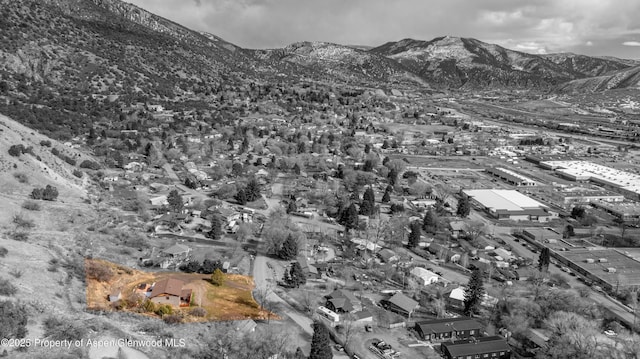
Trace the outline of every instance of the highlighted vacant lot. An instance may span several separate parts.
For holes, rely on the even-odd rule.
[[[145,272],[102,260],[88,258],[85,262],[87,291],[87,308],[95,310],[112,310],[125,311],[158,317],[177,322],[186,322],[220,320],[233,320],[279,318],[261,309],[252,296],[254,285],[252,277],[233,274],[224,274],[222,285],[214,285],[209,274],[191,274],[175,272]]]

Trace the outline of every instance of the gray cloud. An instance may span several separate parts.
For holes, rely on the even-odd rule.
[[[280,47],[296,41],[325,41],[346,44],[376,45],[409,37],[426,40],[445,35],[472,37],[522,51],[535,53],[573,51],[596,55],[633,56],[623,42],[633,40],[635,35],[640,35],[640,1],[622,0],[473,0],[426,1],[422,0],[235,0],[194,0],[188,3],[181,0],[127,0],[143,8],[194,29],[212,33],[240,46],[252,48]]]

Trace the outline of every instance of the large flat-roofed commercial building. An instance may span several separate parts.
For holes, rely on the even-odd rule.
[[[491,168],[487,168],[486,172],[512,185],[517,186],[536,186],[536,181],[535,181],[512,170],[500,167],[495,167]]]
[[[593,203],[598,201],[611,202],[623,202],[626,198],[621,194],[610,190],[606,190],[596,186],[575,187],[565,188],[558,186],[537,186],[536,188],[527,188],[527,194],[533,194],[533,197],[537,197],[554,206],[566,209],[570,209],[577,205],[583,205]]]
[[[625,221],[636,221],[640,220],[640,203],[634,202],[617,202],[613,203],[601,201],[594,201],[593,205]]]
[[[494,217],[503,220],[528,221],[533,221],[546,222],[558,216],[557,213],[549,211],[549,208],[541,203],[517,191],[513,190],[482,189],[478,190],[464,190],[463,193],[471,198],[472,202],[481,207]]]
[[[570,180],[579,181],[592,181],[596,183],[616,189],[625,195],[635,199],[640,199],[640,175],[631,173],[586,161],[548,161],[539,163],[541,167],[554,170],[559,175]]]
[[[574,271],[606,289],[614,291],[635,288],[640,288],[640,262],[614,249],[577,248],[564,251],[553,251],[552,254],[558,261],[567,266]]]

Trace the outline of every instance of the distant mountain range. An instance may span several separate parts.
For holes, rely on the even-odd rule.
[[[47,84],[53,91],[114,92],[126,91],[170,98],[184,92],[206,91],[230,81],[247,79],[261,81],[307,78],[311,79],[386,86],[402,82],[424,87],[468,89],[530,89],[572,91],[598,91],[616,88],[637,87],[640,62],[609,57],[594,57],[567,53],[546,55],[536,55],[511,50],[471,38],[439,37],[429,41],[409,39],[388,43],[374,48],[317,42],[298,42],[280,49],[262,50],[243,49],[212,34],[197,32],[130,4],[117,0],[0,0],[4,10],[0,22],[0,80],[11,82],[16,89],[19,81],[33,80]]]

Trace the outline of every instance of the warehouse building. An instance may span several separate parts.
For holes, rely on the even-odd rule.
[[[627,222],[635,222],[640,221],[640,203],[634,202],[616,202],[614,203],[602,201],[594,201],[593,205]]]
[[[500,167],[496,167],[492,168],[487,168],[486,172],[512,185],[517,186],[536,186],[536,181],[535,181],[512,170]]]
[[[550,211],[548,207],[537,201],[517,191],[513,190],[482,189],[480,190],[464,190],[463,193],[468,196],[475,205],[481,208],[495,218],[502,220],[527,221],[547,222],[558,217],[558,213]]]
[[[592,181],[599,184],[616,190],[628,197],[635,199],[640,199],[640,175],[631,173],[586,161],[548,161],[539,163],[541,167],[554,170],[557,174],[564,178],[575,181]]]
[[[561,263],[577,273],[603,288],[614,292],[627,289],[640,288],[640,262],[614,249],[577,248],[564,251],[552,251],[552,256]]]

